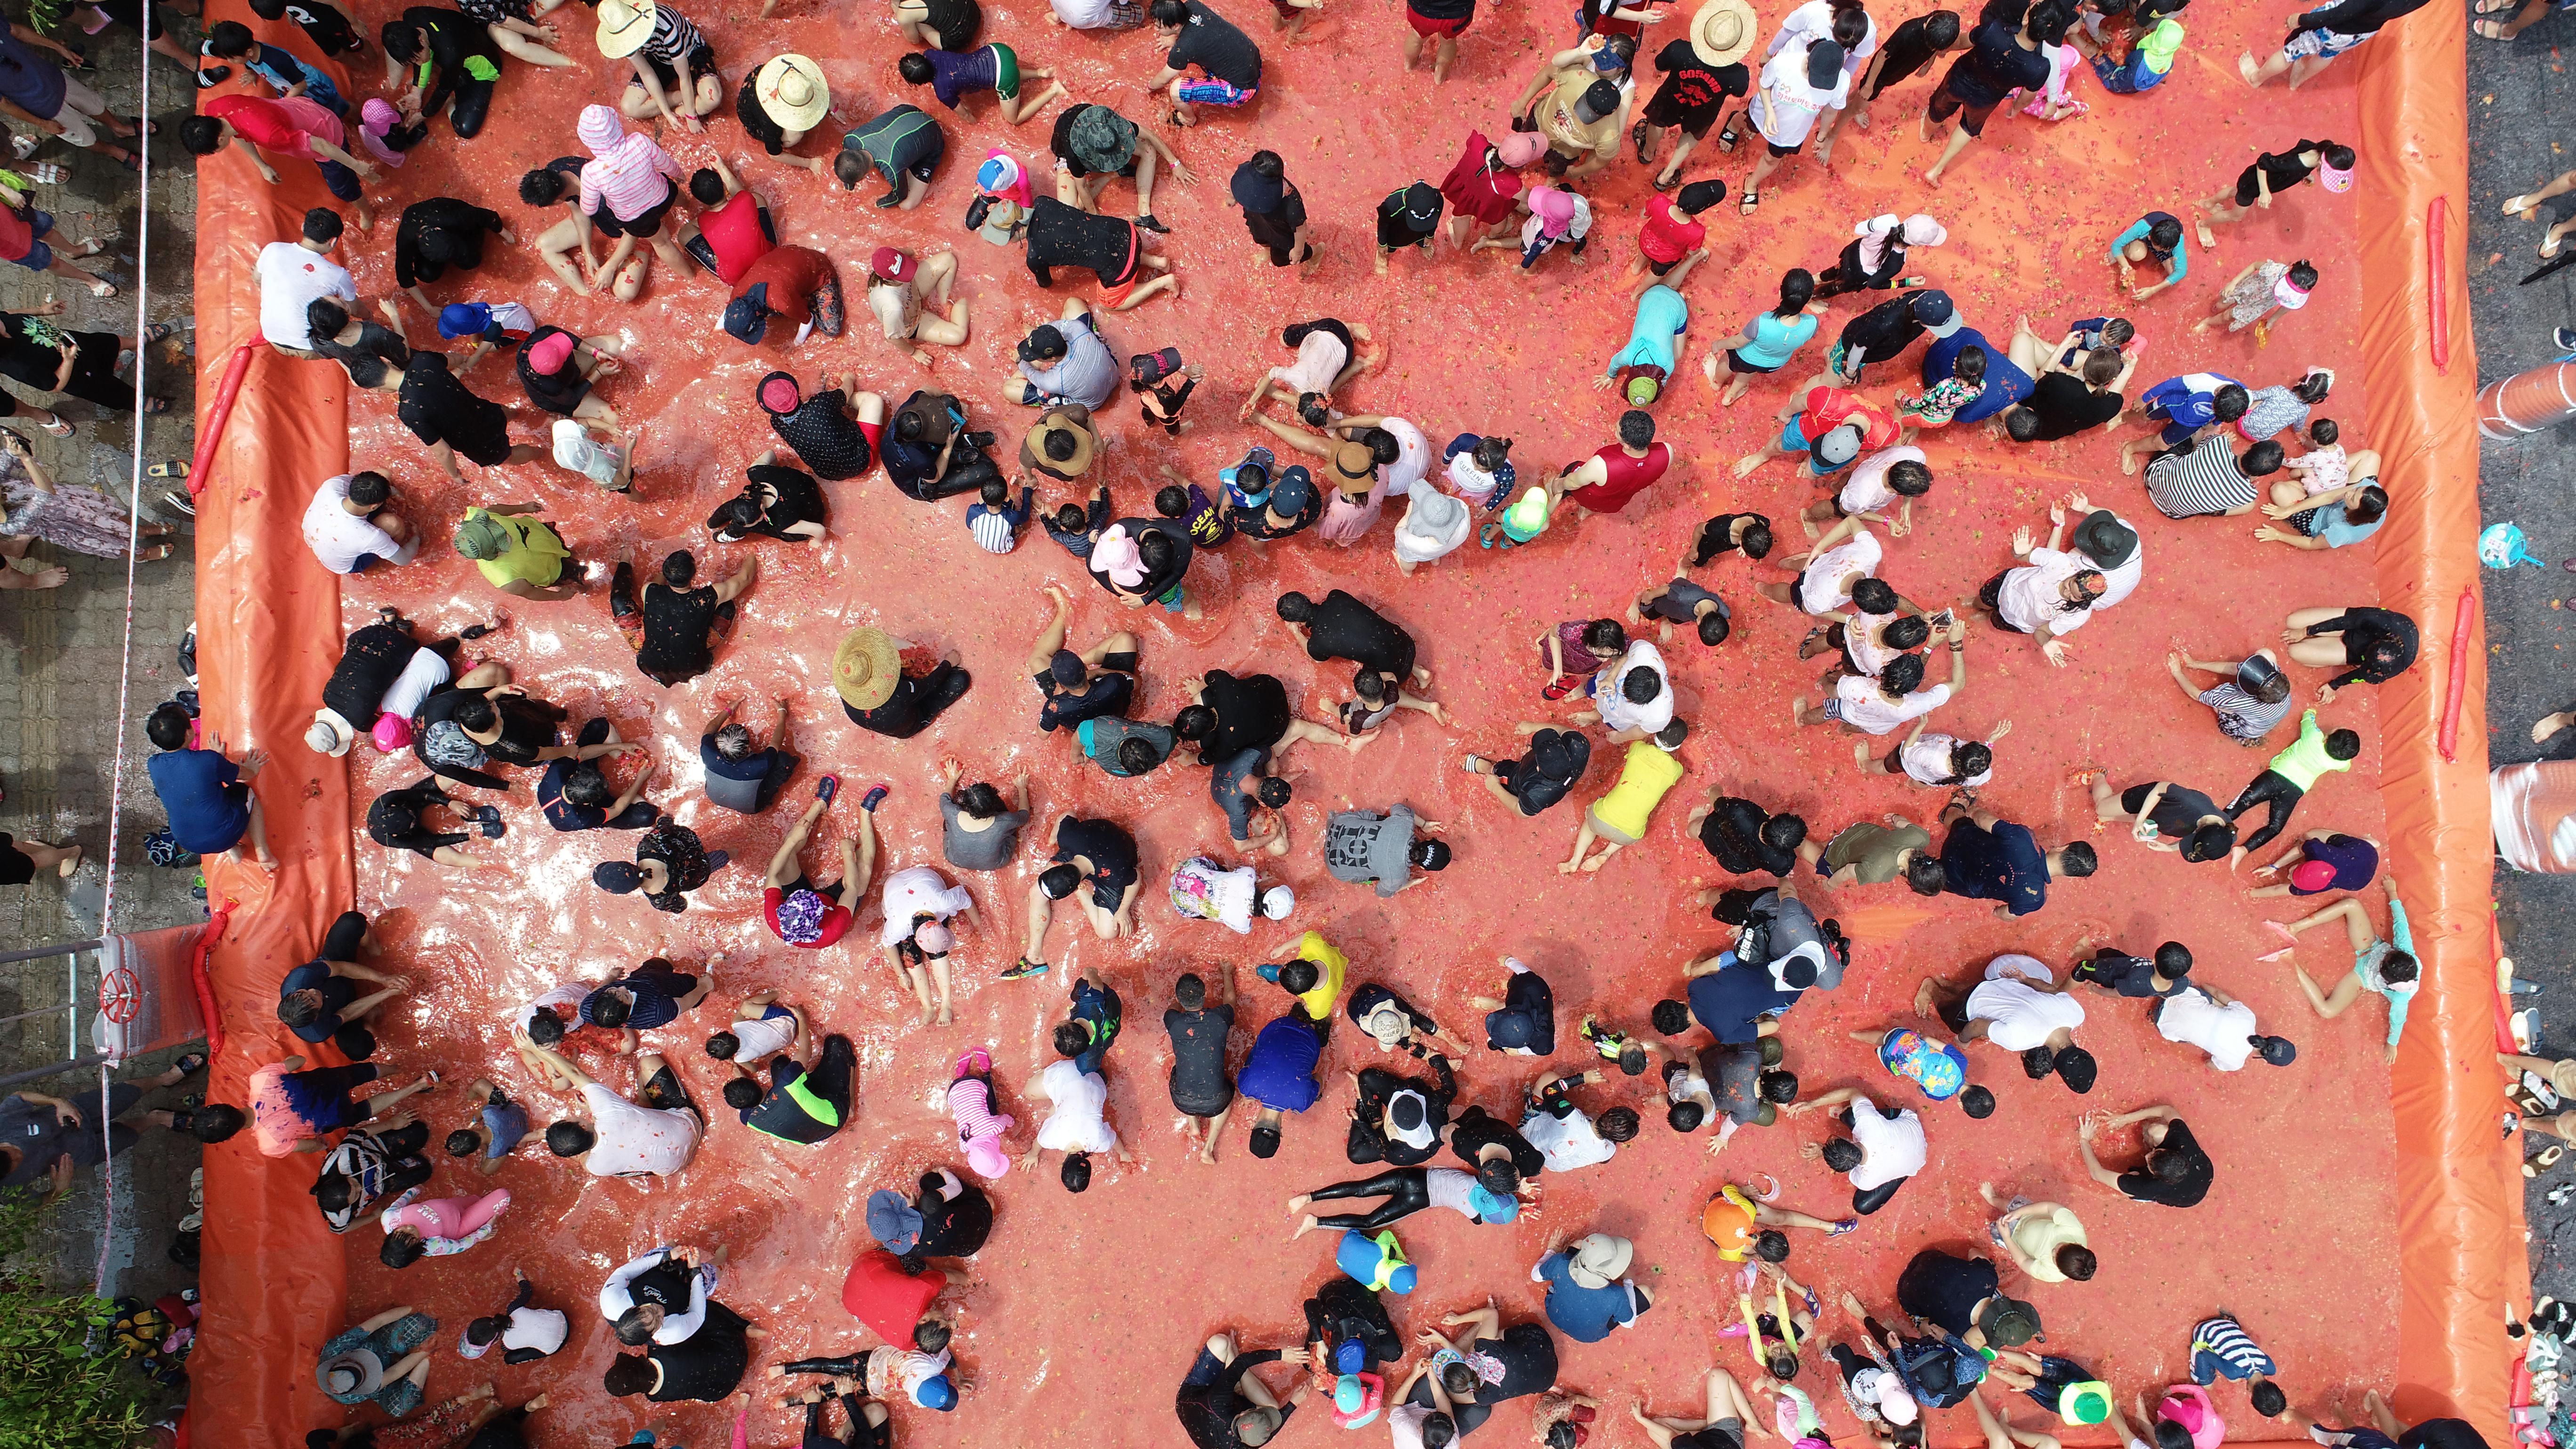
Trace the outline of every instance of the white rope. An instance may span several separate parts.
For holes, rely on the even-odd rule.
[[[133,292],[136,328],[126,593],[121,642],[119,689],[99,935],[105,939],[112,931],[130,700],[134,607],[140,527],[149,317],[149,216],[148,195],[152,56],[146,35],[137,34],[140,86],[135,143],[138,154],[136,208],[138,231]],[[110,1066],[100,1065],[100,1116],[102,1207],[94,1292],[106,1297],[115,1217],[115,1182],[109,1112],[111,1085]],[[76,1034],[80,1013],[75,1000],[72,1013]]]

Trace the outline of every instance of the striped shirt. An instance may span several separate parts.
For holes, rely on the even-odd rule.
[[[2194,1328],[2192,1344],[2194,1382],[2205,1386],[2221,1376],[2235,1382],[2278,1372],[2276,1363],[2231,1316],[2219,1315],[2203,1321]]]
[[[2210,441],[2183,455],[2167,453],[2149,461],[2145,478],[2152,503],[2167,517],[2177,519],[2219,514],[2254,504],[2258,496],[2254,483],[2240,471],[2234,453],[2222,444]]]
[[[972,1076],[953,1081],[948,1094],[948,1104],[954,1118],[961,1146],[970,1146],[981,1140],[999,1140],[1014,1124],[1015,1118],[1005,1115],[996,1115],[991,1109],[990,1091],[985,1082]]]
[[[980,547],[993,554],[1007,554],[1015,548],[1018,527],[1027,521],[1027,506],[1024,495],[1023,505],[1017,509],[1006,507],[999,509],[980,503],[970,506],[967,519],[973,539]]]
[[[2219,726],[2227,737],[2243,745],[2251,746],[2259,743],[2285,720],[2294,702],[2288,695],[2276,703],[2265,703],[2233,683],[2222,683],[2200,694],[2198,699],[2217,713]]]
[[[656,4],[653,31],[638,53],[647,58],[672,66],[708,43],[693,23],[668,4]]]
[[[633,220],[663,203],[671,195],[673,183],[685,179],[687,173],[656,143],[641,133],[629,132],[581,168],[579,206],[584,213],[596,213],[604,201],[611,215],[622,221]]]

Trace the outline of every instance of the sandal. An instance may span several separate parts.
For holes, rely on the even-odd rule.
[[[2535,1177],[2558,1162],[2565,1154],[2565,1145],[2554,1143],[2525,1160],[2522,1167],[2524,1177]]]
[[[2489,19],[2475,21],[2472,26],[2473,33],[2483,38],[2501,41],[2505,39],[2502,22]]]
[[[827,774],[818,781],[815,788],[815,797],[827,806],[831,804],[837,793],[840,778],[835,774]]]
[[[57,415],[52,422],[40,425],[43,431],[56,437],[70,437],[74,435],[74,427]]]
[[[1659,192],[1669,192],[1682,184],[1682,178],[1676,174],[1669,177],[1658,175],[1652,182],[1653,188]]]
[[[147,396],[141,410],[146,415],[159,415],[169,411],[171,405],[169,399],[156,396]]]
[[[999,973],[999,980],[1017,980],[1045,973],[1050,969],[1048,963],[1031,961],[1023,955],[1015,961],[1012,966]]]
[[[881,782],[871,787],[860,803],[860,809],[873,813],[890,792],[890,784]]]
[[[191,465],[188,461],[172,460],[152,464],[147,470],[147,476],[156,479],[185,479],[191,475]]]
[[[143,335],[143,344],[147,346],[161,341],[173,334],[176,329],[168,322],[154,322],[148,324]]]
[[[1753,189],[1747,188],[1741,194],[1739,204],[1739,216],[1749,217],[1755,214],[1759,203],[1758,194]]]
[[[1648,142],[1648,123],[1641,119],[1631,129],[1630,136],[1635,148],[1636,158],[1640,165],[1651,164],[1652,159]]]
[[[101,299],[112,299],[118,296],[118,290],[114,283],[104,279],[91,282],[90,287],[94,297]]]
[[[2529,194],[2520,194],[2506,200],[2500,209],[2502,215],[2517,216],[2536,209],[2539,201]],[[2482,3],[2479,13],[2489,13]]]
[[[200,1074],[208,1065],[208,1058],[205,1053],[192,1051],[183,1054],[173,1062],[172,1068],[181,1074],[182,1080]]]

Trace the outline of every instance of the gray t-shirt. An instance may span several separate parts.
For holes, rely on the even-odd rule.
[[[1649,616],[1668,623],[1696,624],[1696,610],[1702,601],[1714,603],[1717,616],[1731,619],[1731,610],[1718,595],[1685,578],[1676,578],[1668,584],[1666,592],[1644,611]]]
[[[1017,835],[1030,818],[1025,811],[1008,811],[992,819],[986,829],[971,832],[960,828],[962,810],[954,795],[943,795],[940,801],[943,824],[943,849],[949,864],[965,870],[998,870],[1007,866],[1015,855]]]
[[[1231,839],[1239,841],[1248,840],[1250,819],[1257,802],[1244,788],[1245,780],[1259,772],[1269,759],[1269,750],[1249,747],[1217,764],[1212,771],[1210,789],[1212,799],[1227,815]]]
[[[1411,871],[1409,856],[1417,818],[1408,806],[1398,804],[1383,816],[1364,811],[1336,812],[1328,820],[1325,854],[1328,871],[1335,879],[1348,883],[1375,883],[1380,897],[1392,897],[1409,883]]]
[[[1131,774],[1119,764],[1118,753],[1121,745],[1129,738],[1141,738],[1153,746],[1159,757],[1168,759],[1178,742],[1176,734],[1167,726],[1115,716],[1102,716],[1081,722],[1076,728],[1077,738],[1084,753],[1110,775],[1125,778]]]
[[[761,793],[772,771],[785,769],[785,762],[777,749],[760,749],[739,762],[725,759],[716,748],[712,733],[701,737],[701,754],[705,792],[713,805],[741,813],[758,813],[762,807]]]

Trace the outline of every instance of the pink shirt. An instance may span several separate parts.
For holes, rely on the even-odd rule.
[[[2218,1449],[2225,1439],[2224,1422],[2205,1389],[2195,1384],[2180,1384],[2168,1388],[2158,1407],[2159,1416],[2179,1424],[2191,1434],[2194,1449]]]
[[[510,1205],[511,1195],[507,1190],[496,1190],[477,1198],[460,1197],[414,1201],[420,1189],[416,1186],[398,1197],[394,1205],[380,1215],[380,1224],[388,1234],[407,1226],[422,1235],[429,1256],[442,1256],[461,1252],[489,1236],[500,1214]]]
[[[993,1113],[985,1084],[976,1078],[962,1078],[952,1083],[948,1099],[961,1144],[973,1169],[990,1180],[1007,1175],[1008,1161],[999,1144],[1016,1119]]]
[[[685,180],[687,174],[666,151],[644,134],[629,131],[581,169],[579,207],[586,213],[597,211],[604,200],[611,214],[621,221],[633,220],[663,202],[671,193],[672,184]]]
[[[315,1135],[307,1121],[296,1111],[283,1083],[286,1071],[282,1064],[271,1064],[255,1071],[247,1081],[246,1096],[259,1149],[265,1156],[284,1157],[292,1155],[303,1140]]]

